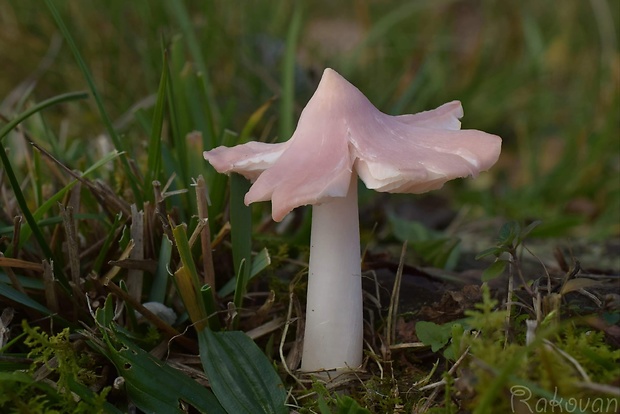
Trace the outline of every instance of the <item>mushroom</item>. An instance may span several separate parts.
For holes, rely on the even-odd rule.
[[[498,159],[502,140],[497,136],[474,130],[460,130],[460,122],[463,112],[460,102],[452,101],[432,110],[410,115],[392,116],[382,113],[356,88],[335,71],[328,68],[324,72],[316,91],[302,112],[296,129],[289,141],[272,144],[252,142],[230,148],[218,147],[204,153],[205,159],[220,173],[239,172],[254,183],[245,197],[245,203],[272,200],[272,219],[280,221],[297,206],[312,205],[312,221],[305,331],[301,371],[312,371],[355,368],[361,365],[363,353],[363,320],[357,184],[358,175],[368,188],[381,192],[420,193],[439,188],[447,181],[458,177],[475,176],[481,171],[489,169]]]

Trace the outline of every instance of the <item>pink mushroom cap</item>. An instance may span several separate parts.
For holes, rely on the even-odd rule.
[[[220,147],[204,152],[204,157],[220,173],[236,172],[251,180],[253,184],[245,197],[245,204],[262,201],[272,200],[272,216],[275,221],[280,221],[297,206],[324,203],[335,197],[345,197],[355,171],[368,188],[381,192],[404,193],[421,193],[440,188],[447,181],[461,177],[474,176],[490,168],[498,159],[501,149],[501,137],[475,130],[460,130],[460,120],[464,113],[460,102],[454,101],[442,105],[436,109],[409,115],[391,116],[381,112],[354,86],[335,71],[328,68],[324,72],[316,91],[302,112],[296,130],[287,142],[273,144],[251,142],[233,147]]]

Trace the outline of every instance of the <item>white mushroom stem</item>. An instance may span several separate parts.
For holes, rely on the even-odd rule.
[[[311,250],[310,254],[305,333],[301,369],[305,372],[343,368],[355,368],[361,365],[363,345],[363,318],[358,207],[356,174],[352,174],[352,179],[347,196],[343,198],[334,198],[329,202],[312,206]]]

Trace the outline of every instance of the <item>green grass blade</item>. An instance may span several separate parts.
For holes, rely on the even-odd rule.
[[[88,92],[72,92],[70,93],[62,94],[48,99],[35,105],[17,116],[0,129],[0,141],[13,129],[19,124],[32,115],[46,108],[59,103],[88,98]]]
[[[27,223],[35,237],[44,254],[49,260],[53,261],[53,254],[28,206],[16,176],[10,163],[6,150],[2,147],[0,150],[0,160],[4,166],[5,172],[13,189],[14,194]],[[53,97],[36,105],[24,112],[8,123],[0,130],[0,141],[16,126],[25,119],[41,110],[57,103],[78,99],[85,99],[88,95],[83,92],[74,92]],[[57,276],[59,281],[64,288],[68,290],[68,282],[62,272],[58,271]],[[10,246],[4,254],[8,256],[12,256],[12,250]]]
[[[231,232],[232,250],[235,273],[239,279],[236,284],[243,289],[236,289],[235,294],[235,304],[239,309],[244,294],[249,277],[252,262],[251,255],[251,242],[252,230],[251,207],[244,204],[244,197],[250,186],[250,182],[240,175],[236,174],[232,174],[230,178],[231,195],[230,196],[230,212]]]
[[[36,206],[40,206],[43,201],[43,184],[42,180],[33,180],[32,184],[34,192],[34,200]],[[41,154],[38,150],[33,153],[33,173],[35,177],[42,177],[43,173],[41,167]]]
[[[52,0],[45,0],[46,3],[54,19],[73,54],[94,98],[101,117],[111,139],[116,149],[122,153],[124,150],[124,146],[119,136],[114,128],[111,120],[103,104],[103,101],[96,86],[92,75],[88,67],[83,59],[79,50],[61,15]],[[122,156],[121,162],[124,172],[131,186],[135,200],[141,209],[143,204],[142,195],[139,186],[139,180],[135,176],[126,158]]]
[[[38,290],[40,291],[44,289],[44,285],[42,279],[34,279],[30,277],[16,275],[18,280],[23,288],[27,289]],[[11,285],[12,284],[11,280],[7,274],[3,272],[0,272],[0,284],[3,283],[7,285]]]
[[[149,296],[149,301],[164,303],[166,296],[169,278],[168,268],[172,252],[172,243],[167,236],[162,237],[162,239],[158,259],[158,264]]]
[[[199,279],[196,267],[189,244],[185,225],[177,225],[172,231],[182,264],[181,268],[174,273],[177,278],[177,284],[180,282],[179,277],[183,277],[186,283],[182,285],[178,285],[179,290],[185,304],[192,308],[193,312],[189,313],[198,330],[208,322],[208,314],[200,291],[202,284]]]
[[[215,142],[218,137],[218,128],[215,123],[213,112],[210,107],[209,97],[212,93],[212,86],[210,85],[208,77],[203,73],[199,73],[198,78],[203,94],[207,102],[204,106],[204,110],[208,127],[206,132],[203,137],[203,145],[205,149],[210,149],[215,147]]]
[[[150,135],[147,163],[147,170],[145,174],[145,188],[150,188],[152,181],[158,179],[161,166],[161,135],[162,131],[168,79],[167,54],[164,50],[163,57],[163,67],[157,97]],[[148,191],[149,199],[153,199],[154,195],[153,191]]]
[[[77,179],[72,181],[51,197],[36,210],[32,215],[35,221],[35,224],[42,219],[46,212],[62,199],[66,193],[68,191],[77,183]],[[100,167],[119,156],[121,154],[116,151],[113,151],[102,158],[83,172],[82,176],[87,177]],[[32,226],[28,222],[21,226],[20,237],[20,247],[24,245],[28,240],[33,232]],[[9,256],[13,253],[10,245],[5,255]]]
[[[201,50],[199,42],[193,30],[187,10],[183,1],[166,1],[165,4],[176,19],[180,27],[187,44],[193,60],[196,64],[199,74],[203,77],[202,81],[204,85],[211,85],[206,66]],[[207,100],[207,106],[204,108],[207,112],[207,118],[211,120],[213,126],[217,123],[220,117],[212,87],[203,87]]]
[[[187,268],[190,272],[192,276],[192,281],[196,290],[200,289],[201,284],[199,279],[197,275],[197,270],[193,258],[188,240],[187,233],[185,225],[178,225],[172,229],[175,241],[183,266]]]
[[[299,3],[295,2],[295,8],[289,28],[286,41],[286,47],[282,67],[282,94],[280,104],[279,134],[278,141],[285,141],[292,135],[294,122],[295,71],[296,55],[296,50],[302,24],[302,9]]]
[[[18,303],[28,308],[33,309],[45,315],[53,316],[55,320],[59,322],[64,326],[68,326],[69,324],[66,320],[58,316],[54,315],[52,311],[46,307],[42,305],[37,301],[22,293],[3,283],[0,283],[0,296],[8,299],[11,301]]]
[[[214,394],[228,413],[245,414],[267,413],[284,414],[290,412],[285,405],[286,391],[281,381],[269,360],[252,340],[242,332],[213,332],[207,328],[199,334],[200,357]]]
[[[219,320],[217,313],[217,306],[214,299],[214,295],[211,286],[205,285],[200,289],[200,294],[202,295],[205,306],[206,311],[209,316],[208,318],[209,322],[208,325],[211,330],[215,331],[219,331],[221,328]]]
[[[45,256],[49,261],[54,261],[54,256],[35,219],[29,209],[27,203],[9,160],[5,149],[1,146],[0,151],[0,159],[4,165],[5,173],[8,178],[19,206],[29,226]],[[59,281],[64,288],[69,290],[68,282],[62,272],[58,272],[57,276]],[[10,256],[13,253],[8,248],[4,255]]]
[[[185,66],[185,48],[179,37],[175,37],[169,49],[170,53],[170,78],[168,84],[169,105],[169,110],[172,128],[173,148],[176,158],[176,171],[183,182],[189,182],[189,164],[187,156],[186,134],[191,130],[192,122],[187,100],[184,91],[184,77],[190,75],[182,73]]]
[[[263,117],[265,113],[269,108],[274,101],[273,97],[259,107],[250,117],[243,128],[239,136],[239,140],[238,144],[242,144],[248,142],[254,129],[258,123]]]
[[[114,221],[111,226],[106,237],[97,257],[92,267],[92,271],[99,275],[99,273],[109,249],[112,244],[117,229],[121,223],[122,213],[118,213],[115,217]]]
[[[271,264],[271,258],[266,247],[253,258],[252,262],[248,281],[253,279],[257,275],[268,266]],[[230,279],[218,292],[219,297],[225,297],[234,291],[238,279]]]
[[[78,396],[82,404],[88,404],[92,407],[99,407],[99,405],[102,405],[103,412],[107,414],[123,414],[123,412],[110,403],[106,401],[102,403],[97,400],[98,395],[92,390],[85,385],[73,378],[68,378],[68,384],[71,391],[74,395]]]

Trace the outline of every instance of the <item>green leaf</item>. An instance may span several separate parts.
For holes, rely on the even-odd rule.
[[[52,396],[58,394],[57,389],[53,387],[47,383],[43,381],[39,381],[35,380],[33,376],[25,372],[16,371],[14,372],[0,372],[0,383],[5,382],[17,382],[30,385],[37,388],[41,391],[46,393]]]
[[[410,242],[416,254],[427,264],[434,267],[448,269],[454,268],[457,264],[460,253],[459,248],[460,240],[457,238],[450,238],[439,232],[430,229],[418,222],[402,219],[394,215],[389,215],[389,221],[395,237],[402,242]]]
[[[482,277],[482,281],[485,282],[494,279],[499,276],[503,273],[506,267],[507,262],[504,260],[498,260],[492,264],[486,269],[483,272]]]
[[[271,264],[271,258],[266,247],[254,257],[252,262],[248,282],[254,278],[254,277]],[[232,293],[235,289],[237,278],[230,279],[218,292],[219,297],[224,297]]]
[[[461,345],[465,330],[465,329],[462,323],[457,323],[453,322],[451,328],[451,342],[450,346],[445,349],[444,353],[444,357],[453,361],[457,359],[460,355],[462,351],[461,349]]]
[[[415,326],[417,338],[426,345],[430,345],[433,352],[436,352],[447,344],[452,334],[452,324],[438,325],[432,322],[422,321],[418,321]]]
[[[355,400],[348,396],[344,396],[339,398],[337,404],[337,414],[370,414],[370,411],[366,409],[361,407]]]
[[[498,238],[498,241],[500,245],[509,247],[512,246],[513,242],[520,232],[520,228],[519,224],[515,221],[511,221],[506,223],[501,227]]]
[[[90,409],[96,412],[101,409],[107,414],[122,414],[123,412],[110,403],[106,401],[101,402],[97,401],[97,394],[85,385],[77,381],[73,378],[68,378],[68,384],[72,393],[79,397],[79,400],[84,404],[88,404],[89,408]]]
[[[392,228],[395,237],[402,242],[408,241],[409,242],[415,242],[428,240],[437,238],[437,234],[420,223],[415,221],[405,220],[391,214],[388,218]]]
[[[208,326],[214,331],[219,331],[221,328],[219,320],[217,313],[217,307],[216,303],[214,299],[214,295],[211,286],[204,284],[200,290],[200,294],[202,295],[204,304],[205,304],[205,309],[208,316]]]
[[[120,376],[124,378],[127,392],[132,402],[141,410],[147,413],[181,413],[186,412],[181,409],[181,400],[203,413],[226,414],[226,412],[210,390],[202,386],[192,379],[148,353],[117,331],[114,335],[108,335],[108,344],[109,350],[107,354],[114,364]],[[120,350],[116,350],[111,341],[118,342],[121,346]]]
[[[320,396],[319,394],[318,401],[318,406],[321,414],[332,414],[332,412],[329,407],[323,396]]]
[[[114,300],[112,294],[109,294],[106,298],[104,302],[104,306],[96,310],[95,315],[96,321],[100,327],[109,328],[113,322],[114,318]]]
[[[436,268],[451,269],[455,269],[460,253],[459,248],[460,240],[456,238],[439,238],[437,239],[413,242],[411,244],[414,250],[424,261],[426,263]]]
[[[222,405],[229,413],[242,414],[270,413],[283,414],[290,412],[285,404],[287,394],[281,381],[270,362],[254,342],[246,335],[240,331],[224,332],[213,332],[208,328],[198,334],[199,339],[200,353],[202,363],[214,393]]]
[[[478,260],[485,257],[492,255],[499,256],[501,253],[505,251],[505,250],[499,247],[493,247],[486,249],[476,255],[475,259]]]

